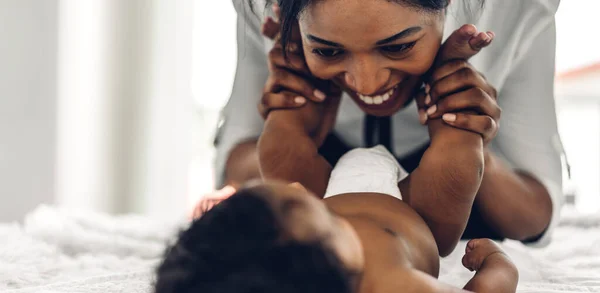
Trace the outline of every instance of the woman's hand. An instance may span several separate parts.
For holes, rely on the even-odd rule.
[[[497,93],[494,87],[489,84],[483,75],[476,70],[465,59],[453,59],[443,63],[432,71],[431,77],[419,102],[421,121],[424,125],[427,120],[441,118],[445,123],[454,127],[478,133],[483,137],[484,145],[488,144],[497,134],[501,110],[496,101]],[[494,33],[474,33],[472,43],[478,44],[479,50],[489,45],[493,39]]]
[[[268,57],[268,66],[270,73],[263,91],[263,96],[258,107],[260,113],[263,118],[266,118],[271,110],[297,108],[303,106],[308,99],[318,103],[322,102],[327,96],[325,92],[333,90],[332,85],[322,81],[320,82],[325,88],[320,89],[315,86],[316,79],[311,74],[306,64],[302,48],[299,29],[297,25],[293,27],[291,40],[286,49],[287,58],[284,57],[284,49],[279,42],[280,22],[268,16],[262,26],[262,34],[275,42],[274,46],[270,51]],[[278,18],[279,12],[277,5],[273,5],[273,11]]]
[[[497,95],[495,88],[488,83],[484,76],[473,68],[468,62],[461,60],[454,60],[443,65],[433,73],[431,86],[426,86],[426,93],[425,102],[428,119],[435,119],[442,118],[444,122],[452,126],[478,133],[483,137],[485,146],[497,135],[501,110],[496,101]]]
[[[306,64],[302,50],[299,30],[296,23],[293,29],[289,45],[285,48],[287,57],[284,54],[284,49],[279,42],[279,22],[271,18],[267,18],[262,29],[263,35],[275,40],[274,46],[268,54],[268,66],[270,74],[265,85],[261,102],[257,108],[265,120],[272,110],[288,109],[302,107],[307,103],[316,102],[316,104],[309,105],[311,109],[305,111],[303,122],[307,134],[313,138],[318,148],[334,126],[341,97],[341,89],[331,82],[318,79],[312,76]],[[276,7],[274,12],[278,14]]]

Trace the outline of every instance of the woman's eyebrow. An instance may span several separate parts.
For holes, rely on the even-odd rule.
[[[343,48],[343,45],[330,41],[322,39],[318,37],[309,34],[308,33],[306,37],[310,40],[314,42],[320,43],[325,45],[334,47]]]
[[[392,36],[382,40],[376,42],[376,45],[381,45],[385,44],[390,43],[397,40],[408,37],[422,30],[422,28],[418,26],[414,26],[416,27],[411,27],[404,30],[403,31]]]
[[[390,43],[397,40],[408,37],[422,30],[421,26],[414,26],[416,27],[411,27],[404,30],[392,36],[382,40],[376,42],[376,45],[381,45],[385,44]],[[320,38],[310,34],[307,34],[306,37],[310,40],[314,42],[320,43],[332,47],[343,48],[344,46],[338,43]]]

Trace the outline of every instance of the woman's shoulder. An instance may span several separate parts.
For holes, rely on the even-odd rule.
[[[535,16],[541,20],[545,18],[553,18],[559,6],[560,0],[467,0],[465,1],[452,1],[449,9],[449,13],[452,19],[461,23],[472,23],[486,25],[499,25],[507,28],[524,21],[530,21],[531,16]]]
[[[464,1],[453,1],[449,9],[445,31],[445,36],[449,36],[454,30],[467,23],[474,23],[481,31],[493,31],[496,36],[494,42],[490,47],[486,48],[470,60],[473,65],[486,75],[492,84],[499,88],[503,85],[508,73],[512,71],[513,66],[518,63],[525,56],[534,42],[539,42],[538,36],[554,23],[554,16],[558,8],[559,0],[486,0],[482,9],[479,5],[480,0],[466,0]]]
[[[546,23],[554,19],[555,14],[558,8],[560,0],[486,0],[483,7],[475,17],[479,18],[476,22],[488,23],[495,26],[496,30],[511,30],[513,26],[532,25],[538,23]],[[469,13],[468,11],[464,13]]]

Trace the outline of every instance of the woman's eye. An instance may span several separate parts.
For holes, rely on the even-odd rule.
[[[313,53],[325,58],[331,58],[336,57],[342,54],[343,52],[342,50],[336,49],[313,49],[312,51]]]
[[[408,51],[412,48],[413,48],[416,43],[417,42],[412,42],[410,43],[397,45],[393,45],[381,47],[380,48],[383,52],[390,53],[404,53]]]

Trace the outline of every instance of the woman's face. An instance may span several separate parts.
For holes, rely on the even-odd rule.
[[[332,80],[351,96],[365,113],[377,116],[391,116],[407,104],[421,84],[421,76],[427,72],[433,63],[441,43],[445,18],[444,11],[428,12],[400,4],[395,1],[371,0],[324,0],[312,2],[299,17],[299,25],[307,64],[314,76],[321,79]]]

